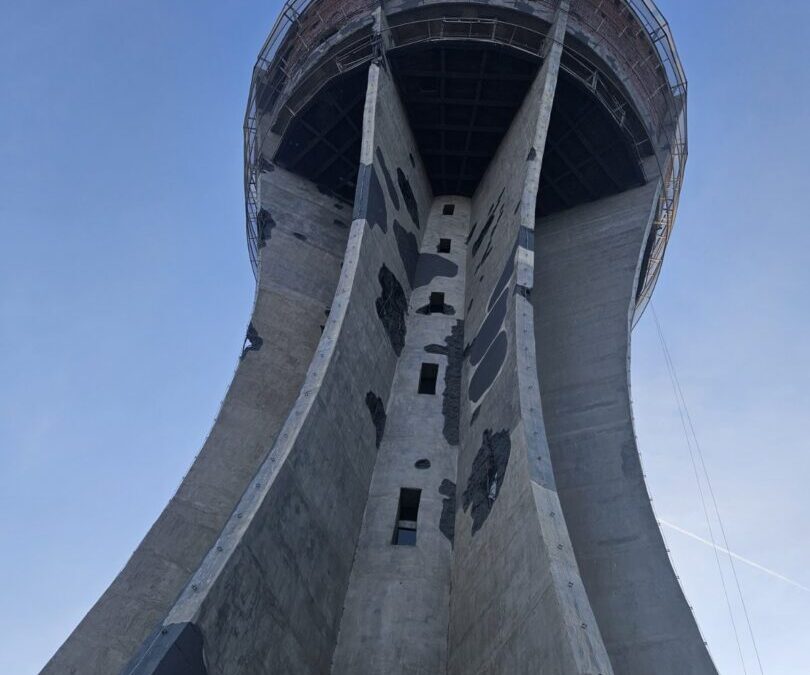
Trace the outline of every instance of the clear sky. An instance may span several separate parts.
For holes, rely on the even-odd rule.
[[[1,1],[0,34],[0,258],[0,607],[0,674],[28,675],[38,671],[117,573],[176,488],[209,430],[238,358],[250,309],[253,283],[245,246],[242,183],[242,117],[253,60],[277,12],[279,1]],[[706,459],[732,551],[810,587],[810,392],[809,229],[810,6],[798,0],[660,0],[672,24],[689,77],[691,153],[682,207],[655,303]],[[677,409],[650,311],[633,334],[633,393],[637,431],[656,511],[661,519],[704,538],[709,538]],[[783,675],[809,672],[810,593],[740,561],[736,564],[765,673]],[[716,662],[724,675],[743,673],[713,551],[703,543],[665,526],[674,562]],[[731,597],[749,674],[759,673],[738,601]]]

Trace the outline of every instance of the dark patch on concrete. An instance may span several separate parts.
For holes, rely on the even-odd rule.
[[[466,312],[469,314],[474,303],[474,298],[471,298],[468,304]]]
[[[263,340],[259,334],[251,321],[248,327],[243,345],[243,349],[240,358],[241,361],[248,351],[259,351],[263,344]]]
[[[397,169],[397,181],[407,210],[413,222],[418,229],[421,227],[419,217],[418,205],[409,181],[407,177],[399,167]]]
[[[477,420],[480,414],[481,408],[481,406],[477,406],[479,407],[476,407],[471,416],[470,421],[470,426],[472,426]]]
[[[339,227],[344,229],[348,228],[348,225],[344,222],[338,219],[333,219],[333,224]]]
[[[276,224],[270,212],[263,208],[261,208],[257,216],[257,228],[258,244],[259,248],[264,247],[266,243],[271,237],[271,233]]]
[[[186,622],[162,626],[150,635],[132,659],[122,671],[127,675],[207,675],[203,654],[203,637],[199,628],[192,623]]]
[[[533,252],[534,250],[534,231],[522,225],[519,230],[518,240],[518,244],[520,247]]]
[[[505,288],[501,295],[481,325],[478,332],[471,343],[469,353],[471,365],[475,366],[482,358],[496,338],[502,326],[507,313],[508,305],[508,293]]]
[[[293,236],[296,238],[302,241],[307,241],[307,236],[303,234],[294,231]]]
[[[412,167],[415,168],[416,165],[415,160],[412,154],[410,152],[409,154],[409,159]]]
[[[344,206],[345,205],[339,202],[336,202],[332,205],[339,210],[343,210]]]
[[[451,316],[455,315],[455,309],[451,304],[443,303],[441,312],[432,312],[430,304],[425,305],[417,309],[416,312],[421,315],[430,315],[435,313],[439,313]]]
[[[456,276],[458,272],[458,265],[440,255],[432,253],[423,253],[419,257],[413,284],[413,289],[428,285],[435,277],[445,277],[452,278]]]
[[[387,230],[387,209],[383,190],[376,172],[372,167],[371,173],[366,213],[366,217],[369,224],[372,228],[376,225],[385,233]]]
[[[365,401],[371,417],[376,433],[375,444],[379,449],[384,433],[387,417],[382,399],[372,391],[368,391],[366,395]]]
[[[376,172],[373,166],[361,164],[358,174],[357,185],[357,194],[354,207],[353,219],[365,219],[371,228],[378,226],[383,232],[387,232],[387,208],[383,190]]]
[[[494,382],[502,367],[506,357],[508,342],[505,331],[501,331],[496,338],[484,356],[470,381],[468,392],[469,399],[474,403],[478,402]]]
[[[384,180],[391,200],[397,210],[400,210],[400,202],[399,197],[387,166],[382,152],[379,146],[376,149],[376,156],[383,174]]]
[[[522,200],[519,200],[516,205],[513,212],[513,216],[517,214],[522,202]]]
[[[510,457],[511,447],[509,432],[505,429],[495,433],[490,429],[486,429],[483,433],[481,446],[474,459],[471,470],[463,496],[463,508],[466,513],[471,506],[470,514],[473,520],[472,529],[473,537],[483,525],[500,493]]]
[[[531,147],[531,148],[527,156],[527,161],[532,161],[536,159],[537,155],[536,151],[534,147]]]
[[[481,267],[488,258],[493,251],[493,247],[490,238],[490,240],[481,259],[476,266],[476,273],[479,271]]]
[[[441,533],[449,540],[452,546],[454,539],[456,503],[456,484],[448,479],[444,479],[438,488],[439,494],[443,496],[439,527]]]
[[[443,432],[444,437],[450,445],[459,445],[460,393],[462,374],[463,353],[462,353],[464,322],[458,319],[453,327],[450,334],[444,339],[445,345],[430,344],[424,348],[427,353],[443,355],[447,357],[447,366],[445,370],[445,385],[443,394],[442,411],[444,419]]]
[[[472,254],[474,258],[477,254],[478,250],[479,250],[484,238],[488,232],[491,227],[495,217],[494,212],[490,213],[484,226],[473,244],[472,249]]]
[[[494,287],[488,303],[488,310],[491,310],[492,306],[500,296],[503,290],[508,284],[514,269],[516,249],[517,249],[517,241],[508,257],[501,275],[496,283]]]
[[[393,349],[398,357],[401,353],[404,345],[406,331],[407,301],[402,286],[395,276],[384,264],[377,275],[381,288],[381,295],[375,302],[377,313],[387,333]]]
[[[413,289],[414,279],[419,258],[419,254],[417,240],[414,234],[409,232],[400,224],[398,220],[394,219],[393,224],[395,236],[400,257],[408,279],[409,284]]]
[[[471,229],[465,241],[465,244],[469,244],[469,243],[474,235],[478,225],[476,221]]]
[[[425,470],[431,468],[431,462],[427,459],[421,459],[416,461],[414,465],[417,469],[421,470]]]
[[[531,300],[531,291],[532,289],[522,285],[516,284],[514,293],[523,297],[527,299],[527,300]]]

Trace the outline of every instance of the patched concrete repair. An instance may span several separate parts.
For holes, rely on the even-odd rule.
[[[208,438],[181,486],[125,567],[45,668],[46,675],[234,675],[270,673],[305,675],[717,675],[668,559],[641,475],[629,396],[629,336],[655,285],[674,214],[685,156],[685,83],[667,25],[625,0],[487,0],[314,1],[284,12],[256,65],[245,124],[248,249],[257,280],[255,304],[241,347],[235,345],[236,374]]]

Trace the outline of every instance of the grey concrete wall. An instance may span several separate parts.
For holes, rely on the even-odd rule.
[[[458,401],[465,298],[464,267],[470,203],[466,198],[442,197],[435,200],[426,223],[409,306],[406,338],[386,408],[387,416],[346,601],[332,673],[336,675],[355,675],[359,673],[425,674],[446,672],[446,666],[458,430]],[[391,542],[396,522],[400,488],[421,489],[416,546],[396,546]],[[427,362],[439,365],[436,395],[417,393],[421,363]],[[430,292],[445,293],[444,314],[427,313]],[[437,253],[440,237],[452,240],[450,253]],[[445,204],[454,204],[454,215],[441,214]],[[396,155],[386,152],[392,163]]]
[[[322,195],[310,183],[280,170],[264,176],[262,194],[266,236],[261,255],[263,263],[251,323],[253,335],[253,347],[244,352],[210,434],[181,486],[114,581],[42,671],[49,674],[107,675],[121,669],[165,614],[214,541],[274,439],[298,393],[321,334],[321,327],[338,279],[351,216],[348,208]]]
[[[555,24],[555,36],[544,64],[473,199],[472,220],[467,262],[468,310],[463,386],[462,442],[458,461],[459,494],[451,608],[449,673],[613,673],[579,576],[555,489],[539,398],[532,334],[533,318],[529,301],[533,283],[533,222],[541,164],[565,27],[564,3]]]
[[[364,127],[364,147],[353,219],[341,274],[325,327],[298,397],[272,447],[218,538],[163,622],[169,632],[177,625],[192,624],[200,633],[209,673],[280,672],[321,674],[329,670],[377,450],[379,412],[369,399],[387,401],[399,351],[408,299],[409,258],[404,254],[398,229],[386,219],[398,203],[405,216],[400,226],[413,236],[418,248],[432,197],[417,159],[403,167],[386,162],[378,140],[396,143],[402,139],[395,90],[385,71],[374,65],[370,68]],[[388,180],[396,180],[400,192],[392,194]],[[160,648],[160,634],[151,644]],[[298,282],[309,283],[304,273]]]
[[[640,261],[653,210],[659,181],[653,180],[646,186],[537,221],[534,304],[536,348],[542,404],[558,490],[579,568],[615,672],[624,675],[712,675],[716,672],[673,571],[652,510],[642,474],[633,426],[629,388],[630,322]]]

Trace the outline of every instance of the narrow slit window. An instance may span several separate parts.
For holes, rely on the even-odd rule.
[[[396,522],[392,543],[395,545],[416,546],[416,536],[419,504],[421,495],[421,489],[401,488],[400,491]]]
[[[455,206],[454,204],[444,204],[442,213],[444,214],[442,215],[452,215],[454,214]]]
[[[429,305],[428,309],[430,314],[444,314],[445,296],[443,292],[431,292],[429,299]]]
[[[438,249],[437,249],[439,253],[450,253],[451,249],[451,240],[448,238],[441,238],[438,245]]]
[[[423,363],[421,367],[418,390],[419,394],[435,395],[437,379],[438,377],[438,365],[430,363]]]

